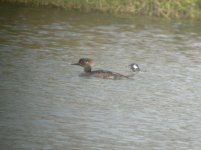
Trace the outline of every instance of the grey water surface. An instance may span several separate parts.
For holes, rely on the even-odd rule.
[[[201,22],[188,20],[165,20],[157,18],[137,17],[122,15],[115,15],[95,13],[87,13],[71,12],[57,9],[31,8],[0,6],[0,13],[0,141],[0,150],[121,150],[200,150],[201,146],[201,30]],[[98,78],[78,76],[84,71],[81,67],[69,65],[84,57],[93,58],[96,62],[94,69],[104,69],[124,74],[131,74],[128,65],[133,62],[138,63],[142,71],[135,75],[134,80],[125,79],[121,80],[106,80]]]

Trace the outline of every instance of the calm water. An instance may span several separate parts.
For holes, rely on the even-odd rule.
[[[25,8],[1,6],[0,11],[0,136],[1,150],[34,150],[38,149],[49,150],[148,150],[176,150],[199,150],[201,146],[201,49],[201,22],[183,21],[170,21],[144,17],[136,18],[125,16],[115,16],[98,14],[71,12],[52,9]],[[133,80],[107,80],[96,78],[80,77],[79,75],[82,71],[81,67],[68,65],[77,61],[82,57],[90,57],[97,61],[94,68],[110,70],[128,75],[130,71],[127,65],[133,62],[138,63],[142,71],[135,76]]]

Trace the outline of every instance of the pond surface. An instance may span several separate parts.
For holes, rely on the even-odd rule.
[[[188,150],[199,150],[201,146],[201,32],[201,22],[186,20],[169,21],[160,19],[119,15],[114,16],[106,14],[70,12],[51,8],[45,9],[1,6],[0,11],[0,136],[1,150],[34,150],[38,149],[51,150],[147,150],[158,150],[162,149],[169,150],[177,149]],[[134,80],[106,80],[98,78],[78,76],[84,71],[82,67],[69,65],[78,61],[82,57],[92,58],[97,62],[93,69],[104,69],[126,74],[131,74],[128,65],[133,62],[138,63],[142,71],[135,75]]]

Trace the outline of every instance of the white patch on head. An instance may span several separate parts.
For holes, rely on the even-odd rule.
[[[138,69],[138,66],[134,64],[133,67],[134,69]]]

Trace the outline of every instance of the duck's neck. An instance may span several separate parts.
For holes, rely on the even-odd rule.
[[[84,67],[84,71],[87,73],[90,73],[91,71],[91,67],[92,66],[88,65]]]

